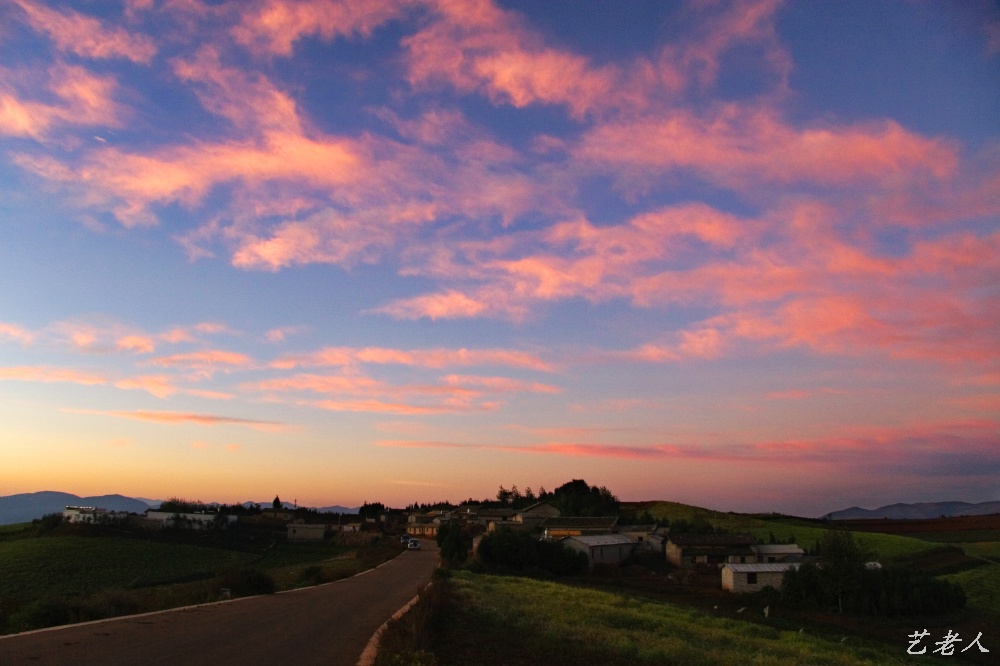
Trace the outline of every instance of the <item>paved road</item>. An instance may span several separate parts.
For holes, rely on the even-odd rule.
[[[0,638],[0,666],[16,664],[89,665],[197,666],[311,664],[354,666],[370,637],[384,621],[409,601],[429,579],[439,559],[433,541],[424,541],[422,551],[409,551],[378,568],[358,576],[317,587],[271,595],[29,633]]]

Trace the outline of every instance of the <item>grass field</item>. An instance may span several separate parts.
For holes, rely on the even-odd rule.
[[[962,543],[958,544],[967,555],[987,559],[1000,564],[1000,540],[997,541],[966,543]]]
[[[467,664],[565,664],[596,663],[642,665],[680,664],[717,665],[770,664],[907,664],[904,646],[896,650],[854,639],[846,643],[794,631],[782,631],[776,627],[723,618],[645,598],[516,577],[498,577],[462,571],[455,574],[450,581],[457,600],[446,607],[435,652],[440,666],[463,666]]]
[[[93,538],[67,536],[21,539],[0,543],[0,592],[4,598],[25,601],[53,594],[90,594],[106,588],[131,588],[191,578],[200,575],[210,576],[227,567],[237,566],[252,559],[253,555],[220,549],[120,538]]]
[[[387,539],[368,545],[340,545],[328,542],[313,544],[279,544],[261,553],[157,540],[104,535],[97,536],[65,535],[35,536],[35,530],[21,527],[0,530],[0,633],[119,615],[217,600],[222,587],[231,588],[233,596],[283,590],[331,581],[350,576],[397,555],[401,547],[396,539]]]
[[[985,610],[1000,616],[1000,564],[991,564],[959,573],[942,576],[943,579],[960,584],[966,593],[969,608]]]

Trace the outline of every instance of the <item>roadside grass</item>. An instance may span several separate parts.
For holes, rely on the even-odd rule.
[[[809,552],[829,529],[837,526],[835,522],[829,524],[829,528],[815,525],[810,521],[788,517],[763,518],[745,514],[724,513],[672,502],[658,502],[648,509],[653,518],[675,520],[682,519],[688,521],[703,520],[718,528],[722,528],[732,532],[749,532],[760,542],[767,543],[772,535],[780,542],[794,538],[798,545]],[[909,555],[936,548],[937,544],[915,538],[868,532],[854,532],[855,537],[864,548],[874,551],[881,558],[889,559]]]
[[[639,665],[681,664],[718,665],[769,664],[776,663],[831,665],[914,663],[906,659],[905,650],[894,651],[882,645],[857,639],[844,643],[770,626],[717,617],[695,610],[628,594],[570,586],[525,578],[492,576],[459,570],[449,579],[453,599],[446,605],[434,656],[441,666],[476,664],[554,664],[605,663]]]
[[[959,584],[965,590],[967,598],[967,604],[970,608],[988,611],[995,614],[1000,615],[1000,564],[992,564],[957,573],[941,576],[942,579]],[[992,544],[999,547],[1000,544]]]

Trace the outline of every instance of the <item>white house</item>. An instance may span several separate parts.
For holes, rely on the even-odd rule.
[[[70,523],[97,524],[107,524],[127,520],[128,512],[122,512],[110,511],[104,508],[76,506],[66,506],[62,514],[64,521]]]
[[[752,563],[748,564],[732,563],[727,563],[722,566],[721,580],[723,589],[736,593],[751,593],[760,591],[767,587],[771,587],[777,590],[781,589],[784,575],[787,571],[799,568],[799,563]]]

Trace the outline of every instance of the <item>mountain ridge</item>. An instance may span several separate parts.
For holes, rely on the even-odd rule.
[[[142,513],[149,509],[158,507],[163,500],[130,497],[118,494],[109,494],[83,497],[70,493],[47,490],[30,493],[23,493],[0,497],[0,525],[4,525],[28,522],[53,513],[61,513],[66,506],[91,506],[116,511],[125,511],[133,513]],[[323,513],[358,513],[359,507],[351,508],[334,505],[325,507],[318,507],[314,510]],[[244,505],[258,504],[264,508],[271,507],[272,501],[265,502],[243,502]],[[294,505],[288,502],[282,502],[285,508],[291,509]],[[220,506],[217,502],[205,506]]]
[[[942,502],[906,503],[897,503],[883,506],[876,509],[866,509],[856,506],[826,514],[821,518],[831,520],[878,519],[930,519],[944,517],[990,515],[1000,512],[1000,501],[973,503],[957,501],[946,501]]]

